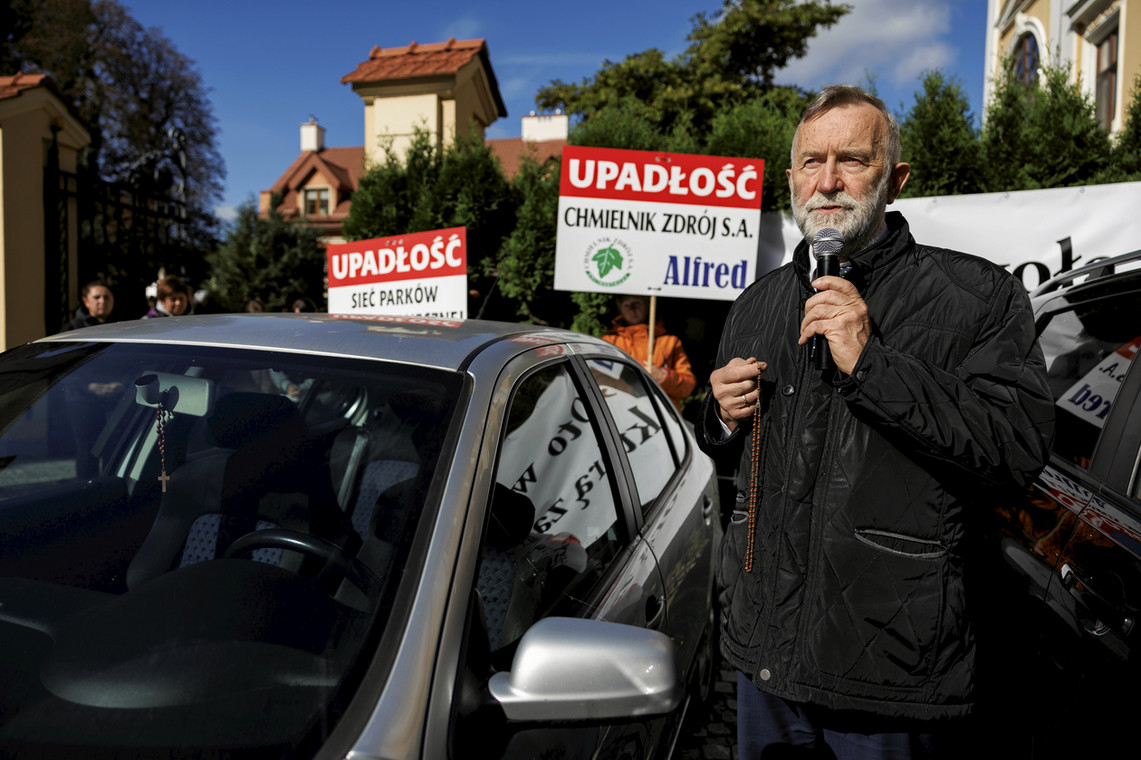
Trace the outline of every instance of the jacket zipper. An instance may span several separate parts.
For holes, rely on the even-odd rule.
[[[780,523],[777,533],[783,535],[786,520],[789,498],[788,482],[794,456],[793,447],[785,445],[785,460],[782,466],[781,477]],[[811,363],[811,342],[800,350],[797,381],[802,389],[807,381]],[[799,429],[799,419],[802,414],[802,398],[804,394],[795,389],[791,421],[785,431],[786,441],[791,432]],[[769,582],[763,598],[766,617],[773,615],[773,604],[779,572],[770,572],[772,578]],[[773,626],[764,623],[765,632],[756,653],[760,656],[769,649]],[[774,555],[767,563],[769,569],[779,568],[783,543],[778,541]],[[781,673],[780,681],[787,685],[793,664],[789,663],[788,672]],[[795,658],[799,657],[799,647],[795,647]],[[767,667],[760,661],[758,656],[758,665],[762,668]],[[749,540],[754,541],[754,537],[750,535]],[[762,571],[766,563],[762,562]]]

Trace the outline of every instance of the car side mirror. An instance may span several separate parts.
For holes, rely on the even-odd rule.
[[[491,677],[488,688],[509,721],[538,722],[601,722],[614,719],[659,715],[673,711],[681,704],[685,692],[675,643],[662,632],[607,621],[552,617],[537,621],[521,638],[510,671],[498,673]]]

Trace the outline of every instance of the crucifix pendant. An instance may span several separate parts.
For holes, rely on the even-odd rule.
[[[160,454],[160,475],[158,478],[161,484],[162,493],[167,493],[167,482],[171,479],[166,471],[165,454],[165,430],[168,417],[168,413],[163,407],[165,399],[165,393],[160,395],[159,401],[156,407],[156,421],[157,441]]]

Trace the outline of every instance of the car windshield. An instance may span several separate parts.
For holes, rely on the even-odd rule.
[[[413,534],[446,476],[435,467],[449,434],[462,387],[460,374],[390,363],[239,349],[72,342],[28,345],[0,356],[0,755],[54,757],[290,756],[311,753],[329,733],[354,692],[382,639],[403,628]]]

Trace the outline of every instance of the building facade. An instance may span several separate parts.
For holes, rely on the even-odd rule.
[[[1019,78],[1028,82],[1036,78],[1045,64],[1058,62],[1069,66],[1072,77],[1095,102],[1099,121],[1109,133],[1121,131],[1134,91],[1134,83],[1141,74],[1141,0],[988,0],[984,102],[989,103],[1002,65],[1008,60]]]
[[[427,131],[437,151],[449,146],[457,134],[474,130],[482,138],[487,127],[507,113],[490,60],[486,43],[483,39],[458,41],[451,37],[447,42],[389,48],[374,47],[368,58],[340,80],[351,86],[364,102],[364,146],[330,148],[325,146],[325,130],[312,119],[301,126],[301,153],[270,189],[259,193],[259,214],[267,215],[274,197],[280,197],[279,213],[287,220],[301,222],[319,229],[326,244],[343,242],[341,230],[360,179],[369,166],[383,163],[391,155],[402,159],[418,130]],[[565,113],[524,116],[521,137],[486,140],[487,146],[496,154],[507,178],[514,177],[526,155],[539,162],[559,154],[567,138],[568,120]]]
[[[74,199],[57,193],[60,172],[75,173],[79,152],[91,139],[87,128],[72,107],[63,100],[51,80],[43,74],[20,74],[0,77],[0,350],[5,350],[59,330],[61,309],[66,311],[78,302],[78,232]],[[53,198],[52,204],[65,203],[69,209],[50,208],[46,198]]]

